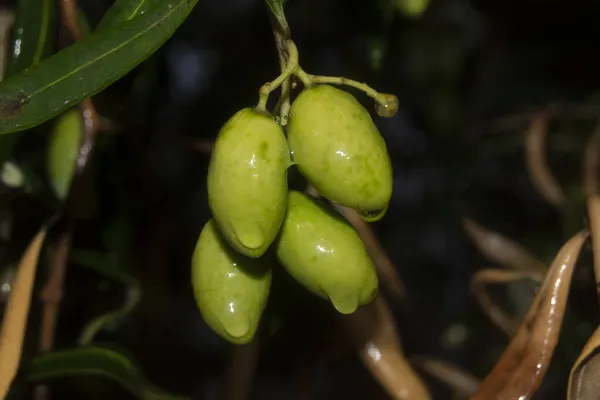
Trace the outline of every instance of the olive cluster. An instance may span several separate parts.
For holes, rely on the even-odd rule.
[[[277,261],[297,281],[315,295],[328,299],[340,313],[351,314],[360,306],[372,302],[377,294],[378,281],[375,269],[363,243],[354,227],[324,203],[305,194],[288,188],[287,171],[293,165],[320,194],[331,202],[356,210],[365,220],[374,221],[385,215],[392,193],[392,169],[385,143],[367,110],[350,93],[327,84],[307,84],[291,105],[287,133],[269,112],[259,107],[242,109],[227,121],[218,134],[211,157],[208,174],[208,200],[213,217],[202,229],[192,257],[192,282],[198,307],[206,322],[221,336],[233,343],[242,344],[252,341],[268,299],[271,282],[271,258],[265,255],[268,249],[273,248]]]

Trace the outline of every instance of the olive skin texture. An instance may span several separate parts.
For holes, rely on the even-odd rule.
[[[268,299],[271,283],[271,271],[263,261],[246,257],[238,253],[230,247],[221,235],[215,222],[212,218],[203,228],[193,253],[191,274],[193,290],[197,305],[206,323],[218,334],[223,338],[234,344],[245,344],[252,341]]]
[[[52,187],[55,193],[60,199],[64,199],[68,193],[75,169],[81,142],[83,135],[83,121],[80,110],[76,107],[60,115],[55,124],[51,133],[48,151],[47,160],[48,176]]]
[[[211,211],[222,233],[231,246],[243,255],[255,258],[262,256],[274,241],[282,223],[287,205],[287,170],[291,164],[289,148],[282,128],[268,115],[251,108],[246,108],[239,111],[224,124],[217,137],[211,158],[208,175],[208,200]]]
[[[370,303],[375,299],[378,289],[378,280],[374,266],[361,239],[353,226],[340,216],[301,192],[290,191],[288,198],[288,209],[276,247],[277,258],[290,275],[310,291],[319,296],[330,300],[335,308],[342,314],[351,314],[360,306]]]
[[[386,145],[370,115],[364,107],[349,93],[329,85],[315,85],[302,91],[292,104],[288,128],[288,140],[293,160],[304,177],[325,197],[331,201],[356,210],[362,215],[366,215],[368,220],[373,221],[380,219],[385,213],[392,195],[393,173]]]

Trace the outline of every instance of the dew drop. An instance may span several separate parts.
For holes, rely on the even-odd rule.
[[[387,211],[387,206],[386,208],[377,210],[368,211],[360,212],[359,210],[359,215],[364,221],[371,222],[375,222],[379,220],[384,216]]]
[[[396,95],[389,94],[380,94],[377,99],[375,106],[376,112],[379,116],[389,118],[395,116],[399,108],[399,101]]]

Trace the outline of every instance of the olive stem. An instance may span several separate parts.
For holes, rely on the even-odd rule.
[[[259,101],[256,108],[260,111],[266,111],[266,106],[270,93],[277,89],[280,86],[294,73],[298,66],[298,51],[293,41],[289,40],[287,41],[288,55],[288,59],[286,68],[276,79],[263,85],[259,90]]]
[[[378,92],[367,84],[343,77],[312,75],[305,72],[298,66],[294,73],[303,83],[307,88],[313,84],[332,84],[349,86],[360,90],[370,97],[374,99],[378,105],[384,108],[392,107],[397,109],[397,98],[393,95]],[[395,114],[395,111],[391,114]]]

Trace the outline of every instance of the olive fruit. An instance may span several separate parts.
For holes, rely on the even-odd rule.
[[[292,104],[288,129],[288,139],[293,160],[302,174],[323,196],[336,203],[356,210],[366,219],[374,221],[379,219],[384,215],[391,197],[393,180],[391,163],[385,143],[367,110],[349,93],[329,85],[315,85],[303,90]]]
[[[292,277],[313,293],[324,298],[329,298],[335,308],[342,314],[351,314],[361,305],[367,304],[374,300],[378,287],[378,281],[375,269],[362,241],[353,226],[340,216],[301,192],[290,191],[288,198],[288,209],[276,247],[277,258]]]
[[[47,166],[50,183],[55,193],[60,199],[64,199],[68,192],[75,170],[78,155],[83,134],[83,121],[81,113],[78,108],[73,108],[60,115],[55,124],[51,133],[47,158]]]
[[[253,339],[263,311],[266,305],[271,285],[271,272],[261,260],[248,258],[234,251],[227,243],[221,235],[213,219],[203,227],[192,256],[192,284],[197,305],[203,317],[209,326],[222,337],[235,344],[243,344],[248,343]]]
[[[243,255],[254,258],[262,256],[275,239],[283,221],[287,202],[287,170],[291,164],[289,149],[285,135],[279,124],[269,115],[250,108],[246,108],[239,111],[224,124],[217,137],[211,158],[207,180],[209,205],[215,220],[224,236],[231,246]]]

